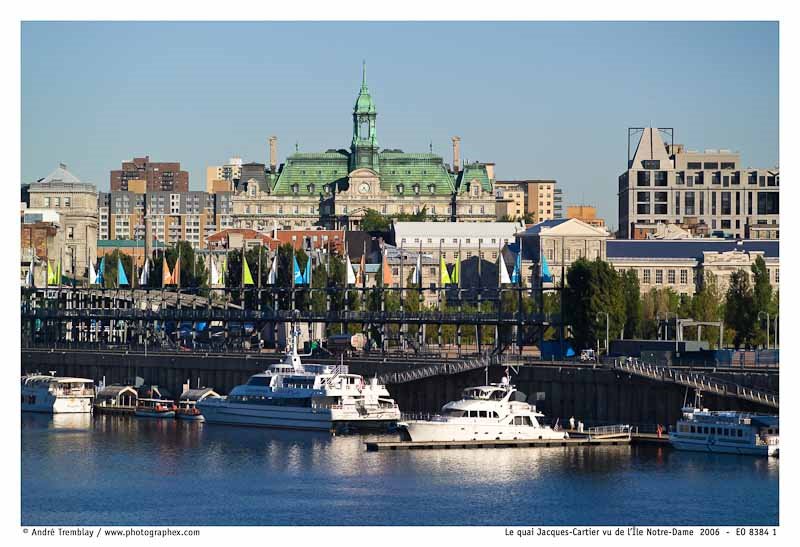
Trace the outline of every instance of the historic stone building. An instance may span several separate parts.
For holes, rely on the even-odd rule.
[[[495,221],[494,165],[490,163],[469,163],[460,165],[458,136],[453,138],[453,166],[446,165],[442,157],[432,153],[406,153],[397,149],[380,148],[377,135],[377,110],[367,84],[364,70],[361,87],[352,113],[352,138],[349,149],[332,149],[316,153],[294,152],[279,168],[275,159],[276,143],[274,136],[270,140],[270,165],[264,169],[264,176],[248,176],[244,169],[233,200],[233,222],[236,227],[266,230],[276,227],[290,229],[317,225],[329,228],[358,229],[366,212],[371,209],[385,215],[418,213],[424,208],[428,216],[440,221]]]

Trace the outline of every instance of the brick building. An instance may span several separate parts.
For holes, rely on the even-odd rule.
[[[130,191],[141,193],[152,191],[187,192],[189,188],[189,175],[187,171],[181,170],[180,162],[151,162],[148,155],[144,157],[123,162],[121,170],[111,170],[110,175],[110,185],[111,191]]]

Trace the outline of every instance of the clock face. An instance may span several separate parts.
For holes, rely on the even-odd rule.
[[[362,183],[361,183],[359,187],[359,192],[363,194],[364,194],[368,193],[370,189],[370,185],[368,183],[364,182]]]

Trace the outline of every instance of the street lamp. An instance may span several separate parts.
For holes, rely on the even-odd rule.
[[[770,317],[768,312],[763,311],[759,311],[758,316],[758,317],[760,321],[762,315],[766,315],[766,332],[767,334],[766,349],[769,349],[769,337]]]
[[[606,355],[608,355],[609,351],[609,316],[608,312],[597,312],[596,317],[596,321],[600,320],[598,319],[601,315],[605,314],[606,320],[606,344],[605,342]]]

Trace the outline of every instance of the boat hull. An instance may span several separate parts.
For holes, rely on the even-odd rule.
[[[177,419],[189,421],[204,421],[204,418],[202,414],[188,414],[177,412],[175,416]]]
[[[412,420],[398,424],[401,428],[405,429],[411,440],[416,442],[490,440],[559,440],[569,438],[565,431],[554,431],[548,427],[542,428],[504,424],[480,423],[463,423]]]
[[[778,455],[778,445],[751,445],[716,442],[711,443],[704,439],[691,439],[681,438],[674,435],[670,435],[670,442],[673,447],[678,450],[701,452],[757,456],[765,457]]]
[[[175,411],[163,411],[159,412],[147,410],[137,409],[134,413],[135,416],[145,418],[175,418]]]
[[[53,397],[52,395],[44,396],[40,394],[34,398],[35,402],[31,403],[25,401],[32,400],[25,397],[23,391],[23,400],[21,410],[25,412],[33,412],[53,414],[70,413],[92,413],[92,397]]]
[[[197,408],[201,411],[206,423],[224,425],[264,427],[270,428],[330,431],[333,426],[330,409],[317,409],[302,407],[294,408],[283,406],[233,404],[217,401],[198,403]]]

